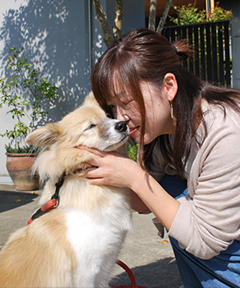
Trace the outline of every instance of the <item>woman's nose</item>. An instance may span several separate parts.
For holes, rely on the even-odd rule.
[[[123,108],[119,107],[118,107],[114,116],[114,118],[118,119],[118,120],[126,122],[130,120],[130,118],[126,113],[126,112]]]

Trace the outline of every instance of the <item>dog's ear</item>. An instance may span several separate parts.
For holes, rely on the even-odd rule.
[[[99,105],[97,101],[94,96],[93,92],[90,92],[86,97],[84,101],[84,105],[96,105],[100,106]]]
[[[35,130],[26,137],[26,142],[31,145],[48,147],[55,143],[60,134],[59,127],[58,123],[50,123],[46,125],[45,126]]]

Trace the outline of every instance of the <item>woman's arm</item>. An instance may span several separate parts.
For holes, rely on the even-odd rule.
[[[131,208],[136,211],[140,213],[144,213],[143,214],[151,212],[150,210],[144,203],[137,195],[138,194],[134,193],[131,189],[130,195],[131,199]]]
[[[145,171],[143,171],[140,166],[139,168],[144,172],[140,177],[135,179],[132,183],[131,188],[152,212],[163,225],[169,230],[176,215],[180,205],[180,203],[167,193],[157,181]]]

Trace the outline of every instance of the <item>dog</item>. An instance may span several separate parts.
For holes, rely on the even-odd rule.
[[[107,287],[112,269],[116,261],[127,232],[132,228],[129,191],[125,188],[91,185],[83,174],[89,169],[94,169],[87,162],[93,157],[97,157],[88,151],[78,148],[79,144],[105,151],[112,151],[125,144],[129,137],[129,129],[125,122],[108,118],[95,99],[91,92],[86,98],[82,106],[65,116],[61,121],[54,123],[49,123],[29,134],[26,139],[27,143],[38,146],[42,146],[43,150],[36,159],[34,167],[38,172],[42,180],[48,179],[45,184],[37,208],[42,211],[41,207],[50,200],[53,194],[59,193],[58,207],[53,207],[46,213],[31,221],[29,225],[18,230],[11,235],[0,253],[0,287],[87,287]]]

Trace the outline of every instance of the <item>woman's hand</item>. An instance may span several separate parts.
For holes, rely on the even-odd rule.
[[[78,146],[79,149],[84,149],[96,155],[96,156],[87,163],[98,168],[90,170],[85,173],[85,177],[88,178],[91,184],[100,185],[108,185],[120,187],[129,187],[132,191],[131,200],[132,208],[138,211],[145,212],[150,210],[167,229],[170,229],[179,207],[180,203],[167,193],[156,180],[145,171],[134,161],[122,155],[115,152],[104,152],[94,149],[82,146]]]
[[[137,163],[130,159],[118,153],[112,152],[103,152],[93,148],[89,148],[84,146],[79,146],[78,149],[84,149],[94,154],[99,157],[95,157],[88,162],[91,166],[95,166],[98,168],[90,170],[85,173],[85,177],[88,178],[91,184],[100,185],[108,185],[120,187],[126,187],[131,188],[136,177],[144,173],[144,172]],[[138,196],[134,192],[130,191],[131,203],[131,208],[139,212],[145,213],[150,212],[148,208]]]
[[[78,146],[78,149],[83,149],[88,151],[94,154],[99,157],[95,157],[87,162],[91,165],[98,168],[89,170],[85,173],[85,177],[88,178],[90,183],[96,185],[108,185],[120,187],[127,187],[131,189],[133,182],[138,180],[136,178],[140,177],[141,174],[144,174],[144,172],[138,164],[134,161],[118,153],[114,152],[106,152],[100,151],[96,149],[83,146]]]

